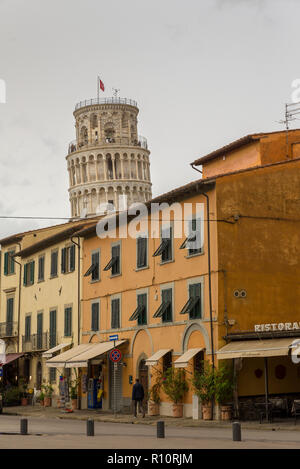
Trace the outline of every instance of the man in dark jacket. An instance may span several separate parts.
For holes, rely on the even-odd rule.
[[[142,413],[143,417],[145,417],[145,411],[142,404],[144,397],[144,390],[142,384],[140,383],[138,378],[137,378],[132,391],[132,398],[134,410],[134,417],[137,417],[137,410]]]

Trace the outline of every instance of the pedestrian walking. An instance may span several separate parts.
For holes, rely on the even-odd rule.
[[[144,394],[144,390],[142,384],[140,383],[138,378],[137,378],[132,391],[132,399],[133,403],[134,415],[135,419],[137,417],[137,413],[138,411],[142,413],[143,419],[145,416],[145,411],[143,405]]]

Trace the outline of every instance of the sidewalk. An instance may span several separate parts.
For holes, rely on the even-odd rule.
[[[43,407],[38,404],[34,406],[29,405],[27,406],[5,407],[3,410],[3,415],[17,415],[26,417],[66,419],[86,420],[91,417],[96,422],[125,423],[151,425],[156,425],[156,421],[163,420],[166,426],[187,427],[228,428],[232,428],[232,422],[195,420],[191,418],[176,418],[164,416],[150,416],[134,418],[131,414],[115,414],[100,410],[77,410],[71,413],[66,412],[61,409],[49,407]],[[256,421],[241,422],[242,428],[256,430],[264,430],[277,431],[281,430],[292,431],[300,431],[300,424],[299,420],[295,426],[294,419],[288,419],[277,422],[260,424]]]

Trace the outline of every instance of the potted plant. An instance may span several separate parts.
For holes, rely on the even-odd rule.
[[[234,388],[233,379],[233,375],[232,370],[228,369],[225,365],[220,365],[215,374],[215,396],[216,402],[220,405],[221,409],[221,420],[230,420],[232,413],[232,407],[231,403],[233,396],[233,386]]]
[[[165,393],[171,400],[173,403],[173,417],[183,417],[183,405],[182,401],[185,393],[187,392],[189,388],[187,383],[185,379],[185,373],[184,369],[180,368],[169,368],[165,374],[162,380],[162,386]]]
[[[52,396],[54,390],[52,385],[50,383],[48,384],[44,384],[43,383],[42,388],[44,391],[44,407],[49,407],[51,406],[51,402]]]
[[[23,406],[27,406],[28,402],[27,388],[27,384],[25,380],[21,378],[19,381],[19,385],[21,400],[21,405]]]
[[[208,361],[205,361],[203,365],[203,369],[201,372],[195,371],[194,375],[192,379],[192,383],[195,393],[198,397],[202,404],[202,418],[205,420],[212,420],[212,401],[214,397],[215,389],[215,372],[211,365]]]
[[[157,381],[153,384],[149,390],[148,397],[148,415],[153,416],[159,415],[159,410],[160,398],[161,380],[157,378]]]
[[[41,391],[39,395],[39,402],[41,406],[44,406],[44,400],[45,396],[43,392]]]

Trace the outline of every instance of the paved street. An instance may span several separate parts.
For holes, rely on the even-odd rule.
[[[201,427],[181,428],[170,426],[166,427],[166,439],[156,439],[156,425],[110,423],[106,422],[95,422],[95,437],[86,437],[86,422],[77,420],[64,420],[56,418],[49,419],[34,417],[28,418],[28,429],[29,435],[23,436],[17,434],[20,430],[20,416],[2,416],[0,418],[0,449],[52,448],[65,449],[101,448],[114,449],[133,448],[140,449],[144,448],[151,449],[192,449],[205,448],[214,449],[218,448],[223,449],[230,448],[249,449],[253,448],[262,449],[291,449],[300,448],[300,432],[279,430],[275,431],[265,430],[242,430],[242,442],[232,442],[232,432],[230,428],[205,428]]]

